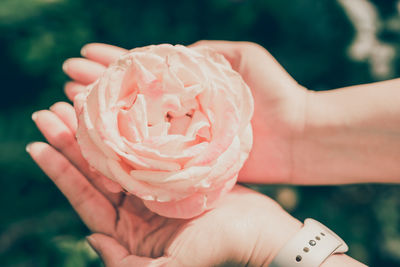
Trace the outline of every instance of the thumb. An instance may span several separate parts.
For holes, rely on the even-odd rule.
[[[128,250],[118,242],[118,241],[111,237],[103,234],[96,233],[87,237],[87,240],[90,245],[97,253],[107,267],[130,267],[135,266],[148,267],[152,267],[171,266],[172,262],[170,258],[164,257],[156,258],[142,257],[130,254]]]
[[[216,41],[202,40],[191,45],[190,47],[195,47],[206,46],[212,48],[224,56],[230,63],[234,70],[240,73],[250,88],[261,88],[274,89],[273,91],[279,92],[280,91],[275,89],[284,89],[298,84],[268,51],[256,43],[248,42]]]
[[[103,234],[96,233],[87,237],[87,240],[91,247],[95,250],[106,266],[117,266],[119,262],[120,262],[129,255],[129,251],[113,238]]]

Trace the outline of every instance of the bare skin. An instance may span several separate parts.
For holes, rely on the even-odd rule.
[[[96,233],[87,239],[99,254],[107,266],[212,266],[227,262],[232,262],[242,265],[267,266],[285,242],[301,227],[301,223],[282,210],[279,205],[267,197],[237,185],[233,191],[220,201],[215,209],[191,220],[177,220],[162,218],[148,211],[137,198],[107,191],[103,186],[101,175],[93,172],[81,155],[74,136],[76,128],[76,119],[72,106],[66,103],[57,103],[49,109],[37,112],[32,116],[35,122],[52,147],[44,143],[34,143],[26,147],[31,156],[67,197],[89,229]],[[254,147],[249,159],[240,174],[240,180],[246,182],[271,183],[304,183],[304,172],[297,171],[298,162],[294,156],[308,147],[299,146],[299,139],[309,130],[307,101],[312,97],[310,92],[296,83],[266,50],[254,44],[212,41],[204,41],[193,45],[208,45],[220,52],[229,60],[233,68],[240,72],[250,87],[255,98],[255,114],[252,122],[254,129]],[[108,65],[127,50],[120,48],[102,44],[89,44],[82,49],[82,55],[87,59],[77,58],[67,60],[62,69],[74,80],[66,84],[65,91],[70,100],[88,84],[96,80]],[[323,266],[363,266],[345,255],[330,257]],[[327,183],[316,179],[305,181],[310,184]]]
[[[39,142],[30,144],[27,149],[34,160],[52,180],[68,199],[83,221],[94,234],[87,239],[107,266],[214,266],[228,262],[244,266],[261,266],[270,262],[281,246],[301,227],[301,223],[287,213],[273,200],[254,191],[238,185],[226,196],[219,201],[216,208],[190,220],[170,219],[154,214],[145,207],[141,200],[131,195],[109,193],[98,178],[98,174],[91,172],[81,157],[72,130],[68,125],[74,125],[72,107],[65,103],[58,103],[49,111],[45,110],[35,113],[34,121],[52,146]]]
[[[275,201],[257,192],[238,185],[217,203],[214,209],[190,220],[171,219],[160,216],[149,211],[137,197],[120,193],[111,193],[105,189],[99,174],[91,171],[82,157],[74,137],[74,132],[76,123],[72,107],[68,104],[60,102],[52,106],[50,111],[44,110],[34,113],[33,118],[38,127],[51,145],[40,142],[34,142],[27,146],[27,150],[33,159],[51,179],[67,198],[82,220],[93,233],[86,239],[99,255],[107,267],[152,266],[268,266],[283,245],[300,229],[302,224],[281,208]],[[345,255],[330,256],[323,266],[365,266]]]
[[[304,125],[304,113],[307,90],[301,87],[279,64],[265,49],[253,43],[240,42],[200,41],[192,46],[205,45],[210,46],[225,56],[235,70],[239,72],[252,90],[255,101],[255,111],[252,121],[254,138],[253,139],[254,144],[250,156],[240,174],[239,180],[245,182],[274,183],[289,183],[292,176],[292,146],[296,136],[302,132]],[[87,59],[77,58],[68,59],[63,66],[65,73],[74,80],[66,84],[65,89],[66,94],[71,101],[77,93],[83,90],[84,86],[96,80],[110,62],[128,50],[102,44],[89,44],[82,49],[82,54]]]
[[[400,79],[355,86],[322,92],[308,90],[298,84],[265,49],[255,44],[246,42],[202,41],[195,44],[212,47],[222,54],[230,61],[233,68],[240,73],[252,90],[255,101],[255,110],[252,122],[254,134],[254,144],[250,157],[240,174],[239,181],[260,183],[319,184],[380,183],[400,183]]]
[[[239,181],[259,183],[318,184],[379,183],[400,183],[400,177],[400,108],[400,79],[370,84],[360,85],[324,92],[313,92],[299,85],[265,49],[253,43],[243,42],[211,41],[199,41],[192,46],[205,45],[213,48],[225,56],[235,70],[239,72],[252,90],[255,101],[255,111],[252,121],[254,137],[254,144],[251,154],[239,176]],[[64,66],[66,72],[74,81],[66,84],[65,91],[70,100],[86,85],[94,81],[111,61],[128,50],[102,44],[91,44],[83,48],[83,54],[87,59],[75,58],[67,60]]]
[[[31,156],[64,194],[90,230],[95,233],[88,238],[89,242],[99,254],[107,266],[212,266],[225,263],[254,266],[261,266],[269,263],[282,245],[301,227],[301,223],[283,210],[276,202],[261,194],[238,185],[218,203],[216,208],[190,220],[169,219],[157,215],[145,208],[140,200],[132,195],[126,196],[122,193],[111,193],[104,188],[102,176],[91,170],[81,154],[75,136],[77,124],[73,106],[60,101],[47,110],[35,112],[32,117],[34,121],[47,140],[49,144],[38,142],[30,144],[27,149]],[[98,77],[103,67],[98,63],[81,59],[80,64],[97,64],[96,67],[85,66],[75,67],[76,61],[69,61],[66,71],[77,80],[66,86],[66,92],[72,99],[71,92]],[[108,61],[89,49],[91,56],[106,65],[116,58],[111,57]],[[115,50],[119,49],[107,46],[99,46],[108,53],[108,49]],[[95,74],[85,72],[88,68],[99,73]]]

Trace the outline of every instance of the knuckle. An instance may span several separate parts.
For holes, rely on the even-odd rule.
[[[192,46],[207,46],[211,42],[213,41],[205,40],[200,40],[196,42],[191,45]]]
[[[53,178],[54,182],[57,183],[68,175],[74,169],[72,169],[73,167],[68,161],[64,160],[61,161],[57,163],[59,164],[56,165],[57,173]]]
[[[75,147],[76,141],[75,137],[70,133],[69,132],[63,131],[64,132],[60,132],[56,137],[53,145],[59,150],[63,152],[64,152],[69,149]]]
[[[241,46],[242,46],[244,50],[252,52],[258,52],[263,51],[264,53],[265,49],[265,48],[258,44],[257,43],[244,41],[245,42],[241,42]]]
[[[80,186],[77,186],[78,190],[77,195],[76,193],[77,197],[74,200],[73,206],[77,208],[81,207],[85,203],[87,203],[96,198],[96,191],[92,189],[94,188],[88,183],[85,184]]]
[[[60,109],[61,108],[66,107],[64,106],[69,105],[66,102],[61,101],[54,103],[49,109],[52,111],[56,111]]]

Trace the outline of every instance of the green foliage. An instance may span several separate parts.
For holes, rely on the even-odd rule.
[[[309,88],[319,90],[375,81],[368,60],[355,61],[349,58],[347,49],[353,40],[355,29],[340,6],[334,1],[295,0],[291,1],[244,0],[114,1],[83,0],[1,0],[0,5],[0,73],[2,97],[0,108],[0,208],[2,212],[0,224],[0,266],[99,266],[100,262],[86,244],[83,237],[89,233],[64,198],[24,152],[25,145],[32,140],[43,140],[29,118],[34,110],[47,108],[56,101],[65,100],[61,89],[66,79],[61,70],[62,61],[69,57],[78,56],[81,46],[89,42],[105,42],[129,48],[162,42],[187,44],[203,39],[218,39],[254,41],[266,47],[300,83]],[[291,187],[273,186],[255,187],[260,191],[277,199],[299,219],[313,217],[330,226],[348,242],[351,248],[350,255],[372,266],[394,266],[400,264],[400,188],[396,186],[359,185],[339,187]],[[386,42],[399,52],[400,24],[394,1],[375,1],[381,20],[377,38]],[[399,72],[397,60],[390,74],[398,76]]]

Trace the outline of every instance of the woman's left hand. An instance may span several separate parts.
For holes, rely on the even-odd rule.
[[[93,171],[82,156],[75,137],[76,119],[73,106],[62,102],[54,105],[48,110],[44,110],[34,113],[33,118],[36,124],[51,145],[39,142],[30,144],[27,149],[31,156],[68,199],[83,221],[94,234],[87,239],[108,266],[214,266],[225,263],[255,266],[267,265],[285,242],[301,227],[301,223],[287,213],[273,200],[263,195],[239,185],[219,201],[215,208],[197,217],[187,220],[165,218],[149,211],[137,197],[123,193],[110,193],[103,186],[104,177]]]

